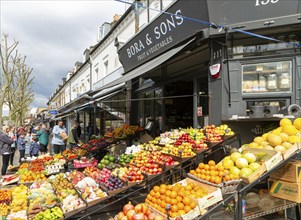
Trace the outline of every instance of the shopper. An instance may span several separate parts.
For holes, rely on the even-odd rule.
[[[68,141],[70,145],[71,150],[72,149],[78,145],[79,143],[80,145],[80,141],[77,133],[77,129],[79,125],[79,123],[75,121],[74,123],[73,121],[73,125],[70,133],[68,137]]]
[[[33,136],[32,141],[30,144],[30,157],[34,157],[33,156],[37,157],[39,154],[40,146],[37,141],[37,139],[38,138],[34,137]]]
[[[16,132],[16,128],[14,127],[12,127],[8,133],[8,135],[13,141],[13,142],[11,146],[10,162],[10,165],[13,166],[14,158],[16,147],[17,136]]]
[[[8,168],[11,151],[11,145],[13,142],[13,140],[6,134],[0,131],[0,155],[2,155],[2,161],[1,176],[6,175],[7,169]]]
[[[49,134],[49,130],[44,123],[43,125],[42,123],[41,129],[37,132],[36,136],[39,142],[40,147],[40,151],[42,155],[46,154],[48,151]]]
[[[52,131],[53,135],[52,142],[54,149],[54,153],[57,154],[63,152],[66,148],[66,143],[65,143],[67,140],[68,139],[66,127],[65,129],[63,121],[60,120],[58,123],[58,125],[54,126],[53,130]]]
[[[19,137],[17,141],[17,145],[20,155],[19,163],[21,163],[23,157],[24,159],[25,157],[25,145],[26,147],[25,135],[23,132]]]
[[[32,140],[32,133],[31,135],[30,131],[26,132],[28,133],[24,132],[25,135],[26,133],[25,138],[25,155],[28,156],[29,156],[30,148],[30,144]]]

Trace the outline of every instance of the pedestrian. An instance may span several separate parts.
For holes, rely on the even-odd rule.
[[[54,148],[54,153],[57,154],[63,152],[66,148],[66,142],[68,138],[67,133],[67,131],[62,120],[61,119],[58,123],[58,125],[55,125],[52,131],[53,135],[52,142],[51,142]]]
[[[10,162],[10,165],[13,166],[14,157],[16,148],[16,143],[17,139],[16,128],[14,127],[12,127],[8,133],[8,136],[14,141],[11,146]]]
[[[79,123],[76,121],[74,121],[73,124],[71,131],[69,134],[68,139],[69,145],[70,143],[70,148],[72,149],[78,145],[79,143],[80,145],[80,141],[78,136],[77,129],[79,127]]]
[[[25,155],[28,156],[29,156],[30,146],[30,144],[32,140],[32,133],[31,135],[30,131],[26,132],[28,133],[24,132],[25,135],[26,133],[25,138],[25,144],[26,142],[25,147]]]
[[[2,155],[2,161],[1,176],[6,175],[7,170],[9,163],[11,151],[11,145],[13,142],[13,140],[6,134],[1,131],[0,132],[0,155]]]
[[[37,141],[37,139],[38,138],[34,137],[33,136],[32,141],[30,144],[30,152],[29,150],[30,157],[34,157],[33,156],[37,157],[39,154],[40,146]]]
[[[48,151],[49,134],[49,130],[44,123],[43,125],[42,123],[41,129],[37,132],[36,136],[39,142],[40,147],[40,151],[42,155],[46,154]]]
[[[25,139],[25,133],[22,133],[19,137],[17,141],[17,145],[20,155],[19,163],[21,163],[23,157],[24,159],[25,157],[25,148],[27,140],[26,142]]]

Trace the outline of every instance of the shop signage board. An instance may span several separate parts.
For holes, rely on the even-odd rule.
[[[135,68],[161,54],[187,39],[206,28],[209,28],[205,25],[194,21],[187,20],[179,16],[185,16],[204,21],[209,21],[208,12],[207,1],[189,1],[189,5],[186,0],[179,0],[166,10],[168,12],[177,15],[175,16],[162,13],[160,16],[141,31],[119,50],[119,58],[126,72]]]
[[[273,18],[291,15],[300,14],[300,8],[301,0],[238,0],[215,0],[213,1],[207,1],[208,3],[210,22],[221,25],[227,25],[253,21],[271,18],[273,21]]]

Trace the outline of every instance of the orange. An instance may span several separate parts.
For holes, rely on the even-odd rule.
[[[187,185],[184,187],[186,189],[184,190],[191,191],[192,189],[191,185]]]
[[[205,164],[204,167],[205,170],[209,170],[210,166],[207,164]]]
[[[165,194],[166,196],[170,196],[171,192],[170,190],[166,190]]]
[[[160,187],[158,186],[156,186],[153,188],[154,192],[159,192],[160,191]]]
[[[157,203],[157,199],[154,197],[153,196],[152,201],[155,205]]]
[[[176,205],[178,201],[175,199],[171,199],[170,202],[171,205]]]
[[[198,167],[199,168],[201,169],[204,168],[205,163],[204,165],[204,163],[200,163]]]
[[[191,207],[187,205],[184,207],[184,211],[187,213],[191,211]]]
[[[167,203],[164,201],[161,202],[161,206],[164,210],[166,207]]]
[[[165,202],[168,204],[170,204],[171,199],[169,198],[171,197],[165,197]]]
[[[208,175],[206,175],[205,178],[206,181],[209,181],[210,180],[210,176]]]
[[[213,183],[215,182],[215,176],[211,176],[209,181]]]
[[[200,177],[201,179],[205,179],[206,177],[203,173]]]
[[[167,185],[166,189],[167,187],[167,190],[172,190],[172,185]]]
[[[170,215],[172,218],[177,218],[175,217],[179,216],[178,212],[171,212]]]
[[[155,191],[153,190],[151,190],[150,193],[151,196],[154,196],[155,195]]]
[[[182,190],[178,192],[178,195],[182,197],[184,197],[186,195],[184,190]]]
[[[220,184],[222,181],[223,180],[219,177],[215,177],[215,182],[213,183],[218,184]]]
[[[196,173],[201,173],[201,169],[197,168],[196,171]]]
[[[220,164],[217,168],[218,171],[224,171],[224,167],[221,165]]]
[[[176,191],[172,191],[170,195],[170,198],[176,198],[177,196],[177,192]]]
[[[150,203],[149,199],[146,198],[145,201],[145,203],[149,204]]]
[[[196,208],[197,204],[194,200],[191,200],[190,207],[192,209]]]
[[[206,170],[202,169],[201,172],[201,174],[205,174],[206,172]]]
[[[184,204],[180,202],[176,205],[178,206],[178,210],[183,210],[184,208]]]
[[[208,170],[207,169],[205,175],[210,175],[210,171]]]
[[[165,195],[166,191],[166,189],[164,188],[160,188],[160,193],[161,195]]]
[[[152,197],[149,193],[147,196],[148,201],[149,200],[153,199],[152,198]]]
[[[166,184],[163,184],[159,187],[165,189],[167,188]]]
[[[161,195],[159,194],[161,193],[157,192],[155,194],[155,198],[158,199],[159,199]]]
[[[191,200],[190,198],[186,196],[186,197],[183,198],[183,202],[185,206],[186,205],[190,204]],[[184,210],[185,210],[185,209],[184,208]]]
[[[221,177],[224,175],[224,171],[218,171],[218,176]]]
[[[176,205],[172,205],[171,208],[172,213],[173,212],[177,212],[178,210],[178,206]]]
[[[207,163],[209,164],[207,165],[214,166],[216,165],[215,161],[211,160]]]
[[[182,197],[181,196],[177,196],[176,199],[179,203],[180,202],[182,201]]]
[[[186,213],[184,210],[180,210],[178,211],[179,215],[185,215]]]
[[[209,170],[211,171],[215,171],[216,170],[216,166],[211,166],[213,165],[209,166]]]

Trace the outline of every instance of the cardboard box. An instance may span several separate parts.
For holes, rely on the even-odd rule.
[[[294,202],[300,203],[301,201],[301,183],[293,183],[280,180],[272,179],[268,179],[268,183],[269,191],[270,195],[271,195],[275,197],[287,200]]]
[[[196,185],[198,185],[204,188],[208,191],[208,195],[205,196],[201,198],[196,199],[198,203],[199,209],[202,210],[206,209],[208,207],[213,205],[222,200],[223,200],[221,189],[202,183],[199,182],[189,178],[187,178],[179,182],[178,183],[184,186],[185,186],[191,182],[192,182]]]
[[[283,181],[292,182],[301,182],[301,161],[293,161],[289,162],[281,168],[273,173],[272,173],[270,177],[274,179],[285,180]]]
[[[296,143],[293,145],[288,149],[286,151],[284,154],[282,154],[284,160],[288,159],[291,155],[292,155],[299,149],[298,144],[299,143]]]

